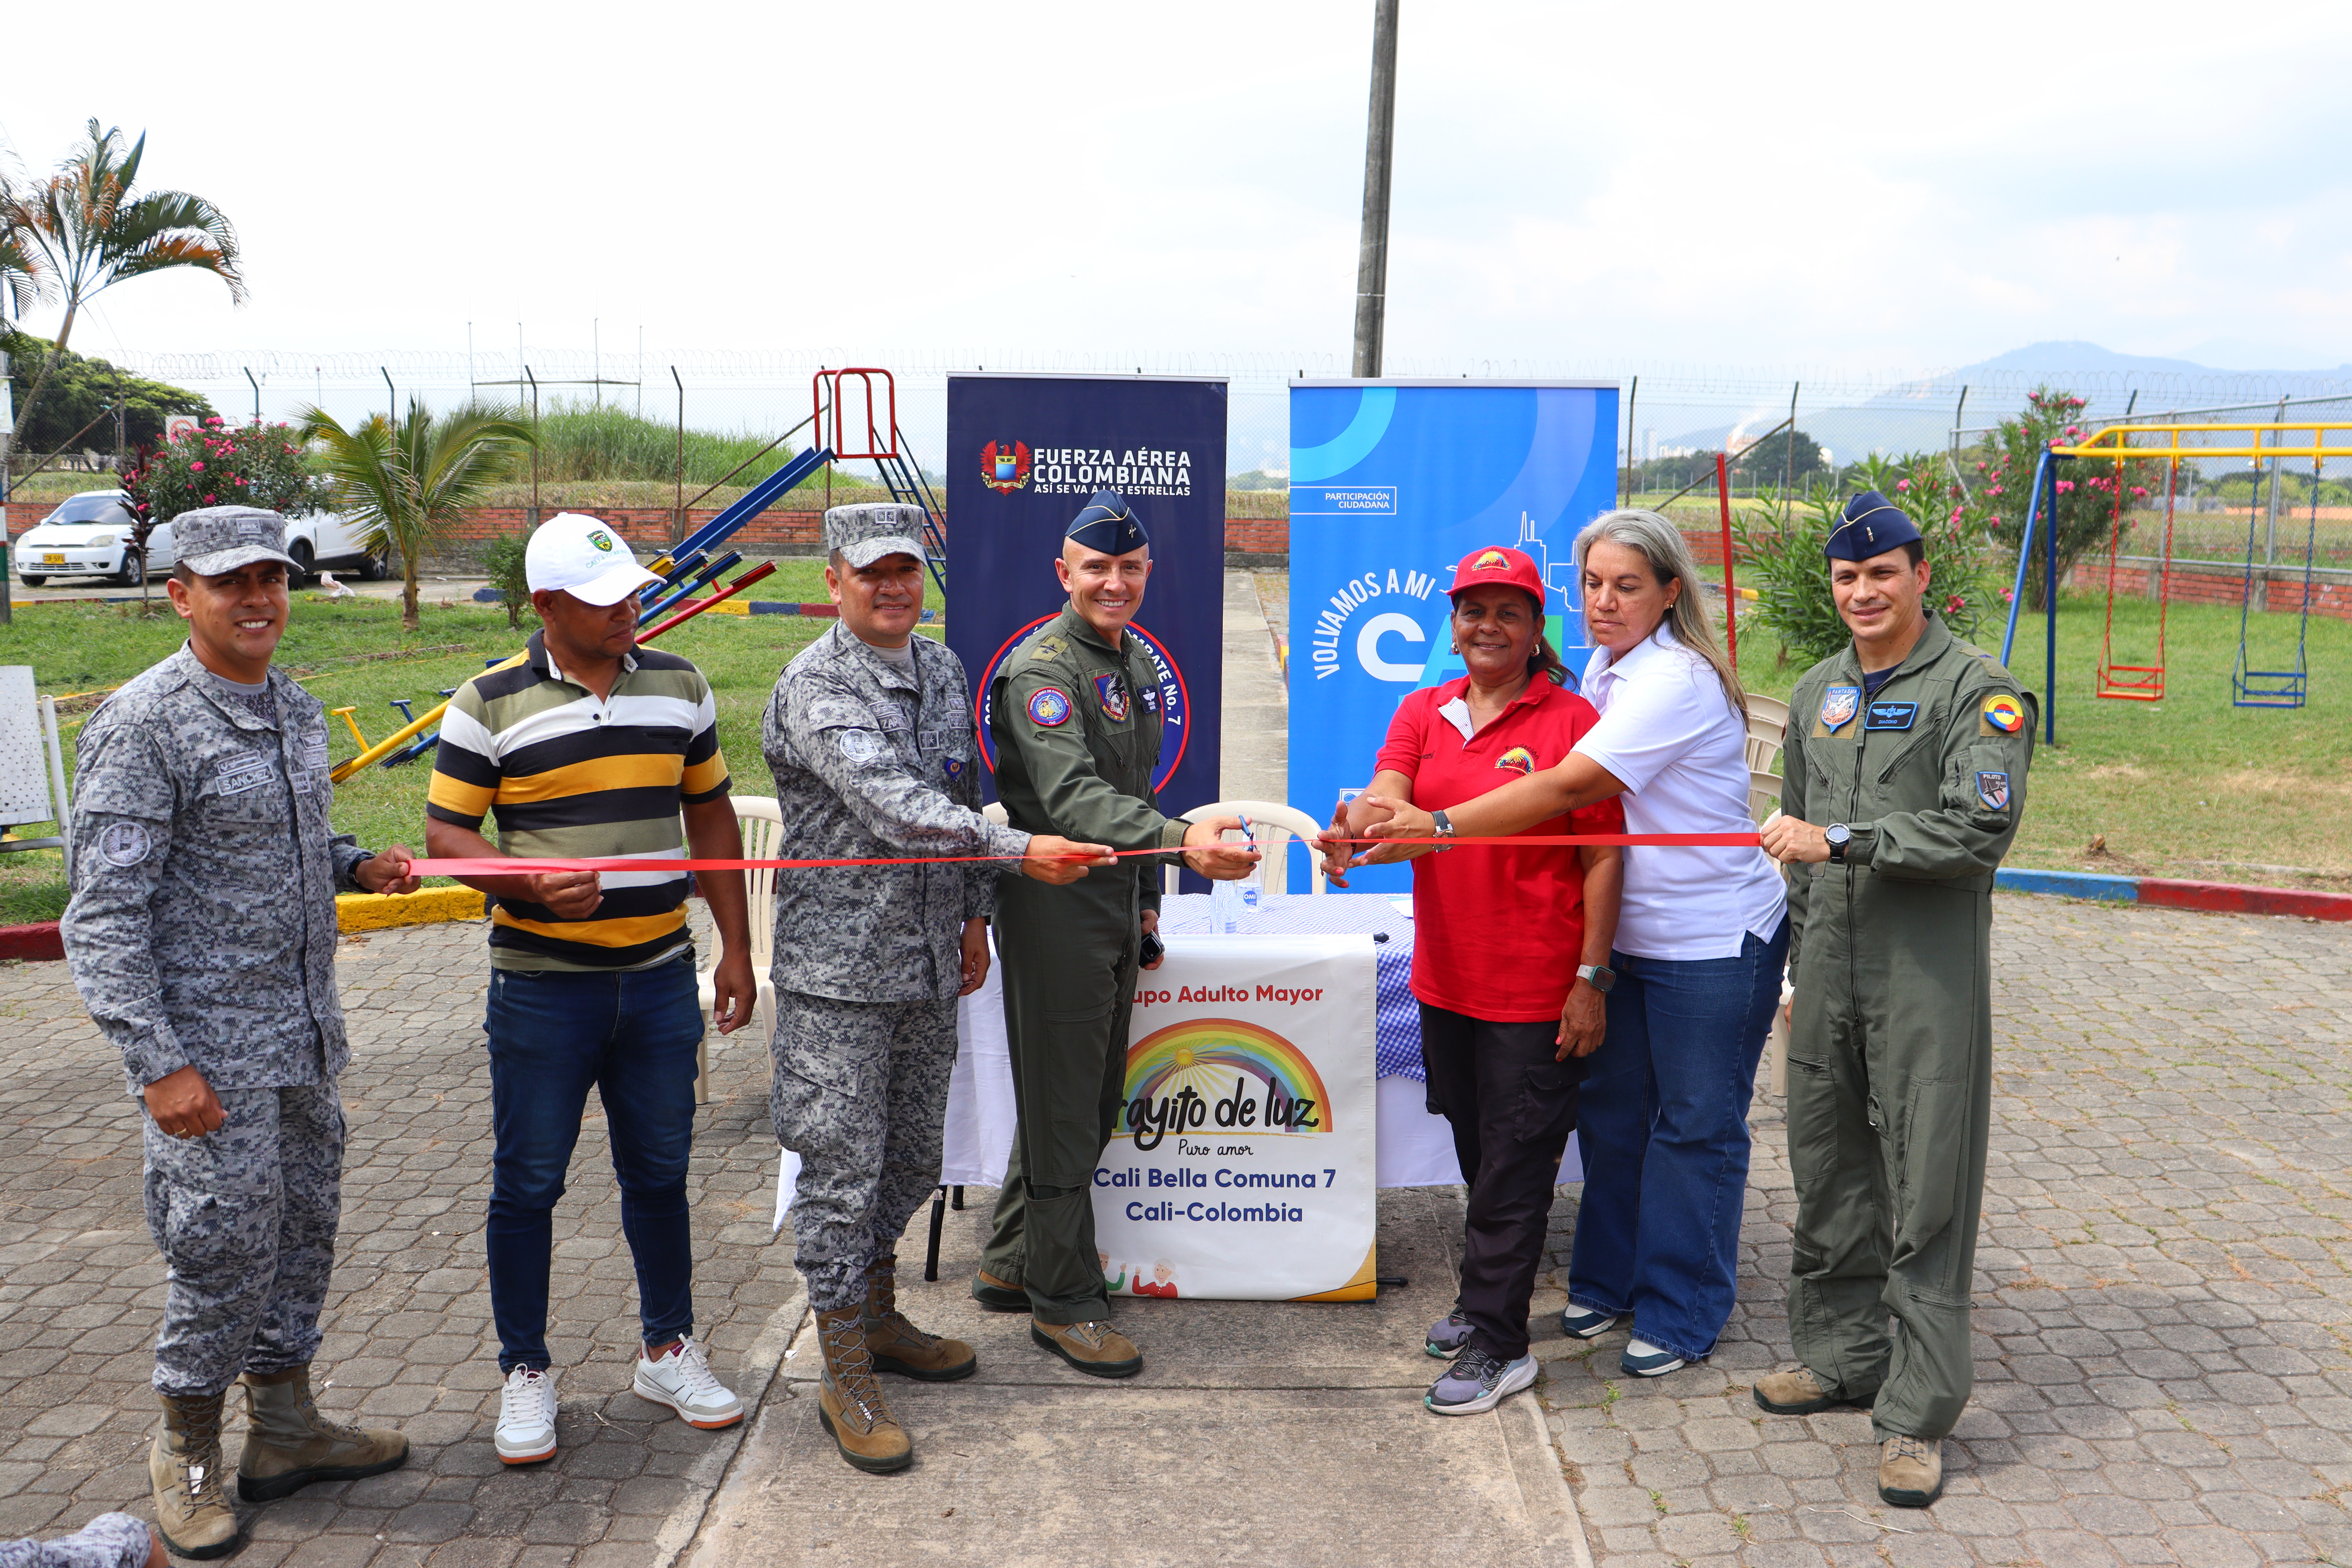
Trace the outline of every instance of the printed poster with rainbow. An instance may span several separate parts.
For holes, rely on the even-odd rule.
[[[1093,1182],[1097,1239],[1106,1283],[1115,1295],[1244,1300],[1360,1300],[1375,1291],[1376,1112],[1373,1053],[1375,963],[1369,935],[1266,937],[1188,936],[1171,939],[1166,963],[1138,979],[1121,1110]]]

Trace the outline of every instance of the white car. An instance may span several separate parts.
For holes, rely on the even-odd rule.
[[[11,543],[13,564],[24,584],[39,587],[51,577],[100,575],[122,585],[139,586],[149,572],[166,573],[176,560],[171,523],[159,524],[151,531],[143,556],[135,539],[136,517],[129,492],[116,489],[86,491],[71,497]],[[363,550],[357,531],[341,513],[318,511],[287,520],[287,551],[299,564],[296,584],[320,567],[352,570],[364,581],[382,578],[385,563]]]

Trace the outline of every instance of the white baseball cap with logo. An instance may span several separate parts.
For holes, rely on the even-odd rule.
[[[547,519],[530,536],[526,546],[526,578],[530,592],[561,590],[593,606],[611,606],[639,589],[663,586],[663,579],[644,568],[614,528],[587,514],[562,512]]]

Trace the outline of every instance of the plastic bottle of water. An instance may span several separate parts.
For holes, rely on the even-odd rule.
[[[1228,880],[1213,881],[1211,890],[1213,929],[1221,933],[1232,933],[1235,931],[1244,908],[1239,883]]]

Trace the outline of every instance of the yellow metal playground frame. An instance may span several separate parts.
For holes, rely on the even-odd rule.
[[[2047,550],[2050,589],[2046,595],[2044,734],[2055,740],[2056,583],[2055,461],[2077,458],[2168,463],[2167,527],[2159,595],[2158,663],[2151,667],[2115,666],[2110,658],[2116,548],[2120,539],[2121,486],[2119,478],[2108,580],[2110,644],[2102,650],[2098,696],[2156,701],[2162,696],[2164,625],[2170,564],[2172,490],[2181,459],[2247,458],[2259,481],[2263,464],[2306,458],[2313,462],[2314,484],[2294,668],[2286,671],[2251,668],[2246,637],[2254,594],[2251,513],[2239,652],[2232,678],[2233,706],[2301,708],[2307,695],[2306,644],[2315,542],[2318,479],[2326,458],[2352,458],[2352,422],[2279,420],[2262,422],[2149,422],[2106,426],[2076,444],[2051,446],[2037,465],[2002,650],[2003,663],[2011,660],[2037,521],[2048,515]],[[2184,446],[2183,437],[2234,435],[2247,440]],[[2305,444],[2288,445],[2287,437],[2307,435]],[[2331,434],[2346,437],[2340,444],[2328,444]],[[2134,438],[2158,438],[2147,445]]]

